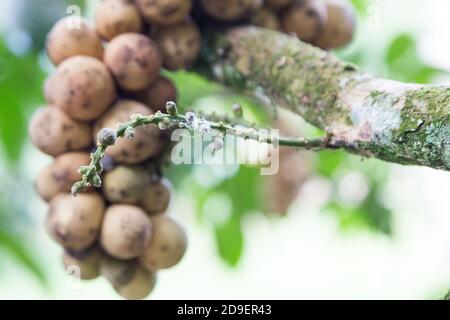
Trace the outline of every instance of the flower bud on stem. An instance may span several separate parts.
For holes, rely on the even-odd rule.
[[[100,175],[103,170],[101,162],[104,157],[107,148],[115,144],[117,139],[125,137],[129,139],[134,138],[134,128],[152,124],[164,131],[169,128],[184,128],[198,132],[203,135],[209,134],[213,130],[219,133],[215,138],[213,142],[213,146],[215,150],[219,150],[223,148],[225,135],[231,135],[259,141],[264,140],[266,143],[299,148],[320,150],[323,149],[334,149],[346,147],[345,141],[340,141],[328,135],[323,138],[307,139],[300,137],[273,137],[269,135],[263,135],[264,139],[258,130],[252,126],[238,125],[231,124],[225,121],[213,122],[202,116],[200,118],[193,112],[188,112],[184,115],[179,114],[175,103],[169,101],[166,106],[167,110],[167,114],[163,113],[159,111],[152,115],[144,116],[140,114],[136,114],[131,117],[131,120],[125,123],[120,123],[116,131],[106,128],[101,130],[97,136],[98,141],[97,148],[91,155],[91,161],[89,165],[80,167],[79,172],[82,177],[81,181],[75,183],[72,188],[72,194],[75,195],[79,192],[84,191],[92,186],[97,187],[101,187],[101,179]],[[234,104],[233,109],[236,117],[242,117],[242,107]]]

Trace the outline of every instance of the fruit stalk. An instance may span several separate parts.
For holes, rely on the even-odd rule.
[[[125,123],[119,123],[116,131],[109,129],[104,129],[100,131],[98,135],[97,148],[91,155],[91,161],[89,165],[80,167],[79,172],[82,176],[82,180],[75,183],[72,188],[73,195],[85,190],[92,186],[97,187],[101,186],[100,175],[103,169],[101,163],[107,148],[115,144],[116,138],[125,138],[133,139],[133,133],[135,128],[151,125],[156,125],[162,130],[180,128],[196,131],[202,134],[208,134],[211,130],[215,130],[224,135],[229,135],[257,141],[261,143],[265,143],[277,146],[286,146],[298,148],[319,150],[326,149],[336,149],[350,146],[345,146],[344,142],[329,135],[325,137],[307,139],[303,137],[291,137],[274,135],[269,133],[265,130],[259,130],[253,127],[248,127],[241,125],[234,125],[221,121],[210,121],[203,117],[198,119],[194,113],[189,112],[184,115],[178,114],[175,104],[170,101],[167,105],[168,113],[163,113],[159,111],[154,114],[146,116],[138,114],[133,115],[131,120]]]
[[[204,50],[202,60],[198,65],[197,70],[230,87],[243,91],[253,93],[260,98],[262,94],[275,105],[289,109],[336,139],[340,140],[347,151],[366,157],[375,157],[385,161],[408,165],[418,165],[450,171],[450,87],[413,84],[405,83],[378,78],[365,74],[352,64],[343,61],[325,51],[279,32],[255,27],[234,27],[226,33],[212,31],[207,42],[208,48]]]

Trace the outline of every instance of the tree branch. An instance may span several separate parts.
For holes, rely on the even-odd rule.
[[[372,77],[358,70],[354,65],[342,61],[330,54],[294,38],[275,31],[251,27],[238,27],[226,33],[210,33],[207,48],[198,69],[226,85],[260,94],[261,92],[275,104],[289,109],[319,128],[323,129],[331,136],[343,142],[343,147],[353,153],[368,157],[375,157],[386,161],[409,165],[420,165],[443,170],[450,170],[450,87],[444,87],[403,83]]]
[[[102,159],[105,157],[107,148],[115,144],[118,138],[123,138],[134,139],[134,129],[148,125],[157,125],[161,130],[182,128],[198,132],[203,135],[208,134],[213,130],[217,131],[221,136],[216,138],[213,143],[216,150],[220,149],[223,145],[223,141],[222,136],[229,135],[245,139],[248,139],[277,146],[285,146],[308,149],[336,149],[344,146],[342,142],[330,136],[319,138],[308,139],[301,137],[289,137],[276,135],[266,130],[260,130],[250,126],[232,124],[222,121],[212,121],[202,117],[198,118],[193,112],[189,112],[184,115],[179,115],[175,102],[167,102],[167,114],[159,112],[148,116],[136,114],[131,117],[130,121],[123,123],[119,123],[116,130],[105,128],[100,131],[97,136],[97,149],[90,155],[91,160],[89,165],[81,166],[78,171],[81,176],[81,180],[77,182],[72,186],[71,192],[74,196],[81,191],[85,191],[92,186],[97,188],[101,187]]]

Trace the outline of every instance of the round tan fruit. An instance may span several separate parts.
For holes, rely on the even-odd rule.
[[[101,40],[95,31],[85,19],[78,17],[66,17],[57,22],[53,27],[48,35],[46,46],[47,54],[54,65],[58,65],[64,60],[70,57],[81,55],[90,56],[98,59],[102,59],[103,53],[103,48]]]
[[[52,174],[53,178],[56,182],[60,190],[64,192],[70,192],[72,185],[77,181],[81,180],[81,176],[78,172],[78,169],[82,166],[88,165],[90,162],[90,157],[89,153],[85,152],[69,152],[56,157],[52,165]]]
[[[201,34],[197,26],[193,21],[187,20],[180,24],[172,26],[157,28],[154,33],[153,37],[157,43],[162,53],[164,67],[170,70],[176,70],[188,68],[195,62],[200,52],[202,40]]]
[[[31,142],[40,150],[45,153],[52,156],[56,156],[64,152],[80,150],[88,147],[92,142],[92,128],[88,124],[74,120],[68,116],[58,108],[54,107],[45,107],[37,110],[32,117],[29,126],[29,134]]]
[[[181,260],[185,253],[187,248],[187,237],[185,232],[181,226],[173,219],[165,215],[161,215],[152,218],[153,228],[153,235],[152,239],[142,255],[140,257],[141,264],[149,270],[156,270],[169,268],[177,264]]]
[[[45,84],[45,95],[49,104],[54,105],[59,108],[72,118],[83,121],[89,121],[97,118],[109,107],[116,97],[116,93],[113,80],[106,66],[100,61],[91,57],[83,56],[76,56],[68,59],[61,63],[56,70],[47,80]]]
[[[139,163],[155,155],[159,152],[161,142],[159,138],[159,129],[152,125],[136,128],[133,140],[123,138],[117,140],[116,144],[108,148],[106,153],[116,161],[120,163],[129,164],[134,164]],[[131,117],[136,114],[149,115],[153,113],[150,108],[138,102],[130,100],[120,100],[105,114],[96,122],[94,130],[95,135],[103,128],[108,128],[115,129],[119,123],[130,121]]]
[[[323,0],[294,0],[290,7],[284,10],[281,19],[283,30],[288,33],[293,33],[297,35],[299,39],[310,43],[314,43],[322,33],[327,19],[327,11],[326,6]]]
[[[134,204],[138,202],[147,184],[148,178],[148,174],[142,167],[134,166],[127,166],[121,165],[106,173],[103,179],[103,193],[108,201],[112,203],[117,203]]]
[[[53,175],[53,165],[48,165],[41,170],[38,174],[35,180],[35,189],[38,194],[43,201],[48,202],[53,198],[59,193],[63,191],[60,187],[60,185]]]
[[[101,224],[105,208],[103,198],[97,193],[83,193],[75,197],[70,194],[60,194],[53,198],[50,204],[46,222],[47,229],[50,235],[65,248],[76,251],[80,251],[87,248],[93,244],[97,238]]]
[[[287,6],[293,1],[291,0],[265,0],[264,3],[266,6],[272,9],[276,9],[277,10]]]
[[[128,300],[134,300],[143,299],[150,294],[155,286],[156,280],[156,274],[143,268],[137,261],[123,261],[105,256],[101,261],[100,268],[100,272],[110,283],[119,295]]]
[[[173,83],[168,79],[164,77],[160,76],[151,86],[147,88],[132,95],[133,98],[150,107],[156,112],[157,111],[166,112],[166,102],[171,101],[176,102],[177,98],[177,91]]]
[[[63,263],[66,270],[69,274],[75,276],[80,277],[81,280],[91,280],[97,278],[100,274],[100,262],[102,254],[100,250],[97,246],[94,246],[85,250],[78,252],[66,250],[63,255]]]
[[[262,0],[201,0],[202,5],[205,12],[210,16],[216,19],[224,21],[235,21],[244,18],[248,16],[257,9],[260,8],[263,2]]]
[[[144,35],[135,33],[126,33],[118,36],[113,39],[105,50],[104,61],[116,79],[120,87],[125,90],[136,91],[144,89],[157,79],[161,66],[161,59],[156,45],[151,39]]]
[[[356,26],[356,13],[352,6],[352,4],[347,1],[341,0],[330,0],[326,2],[328,14],[328,18],[323,31],[317,42],[317,45],[325,50],[343,47],[351,42],[353,37]]]
[[[189,13],[192,7],[192,0],[156,0],[158,1],[150,0],[136,0],[136,2],[141,11],[142,14],[148,23],[156,25],[171,25],[176,24],[182,21]]]
[[[253,14],[251,16],[249,22],[253,25],[268,29],[274,30],[278,30],[281,28],[280,23],[280,21],[278,17],[274,12],[269,9],[265,7],[262,7]]]
[[[139,204],[149,215],[156,215],[164,213],[167,209],[170,203],[171,195],[171,190],[172,188],[169,180],[163,178],[159,178],[155,180],[151,179],[150,183],[143,190]]]
[[[95,16],[96,28],[97,32],[106,40],[110,40],[120,34],[134,32],[141,32],[143,28],[143,23],[138,9],[135,5],[132,0],[102,0],[97,8]]]
[[[138,257],[144,250],[150,241],[152,234],[152,223],[146,213],[141,209],[134,206],[121,204],[110,206],[106,211],[102,227],[100,238],[100,242],[102,247],[107,253],[116,258],[126,260]]]

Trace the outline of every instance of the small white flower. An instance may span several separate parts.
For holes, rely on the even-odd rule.
[[[167,130],[169,126],[168,125],[167,123],[163,121],[164,122],[160,122],[158,125],[159,129],[162,130]]]
[[[221,150],[223,148],[224,144],[223,138],[219,136],[218,136],[214,138],[213,143],[213,149],[216,151]]]
[[[137,114],[134,114],[131,116],[131,120],[135,121],[136,120],[140,119],[144,117],[142,114],[139,113],[135,113]]]
[[[97,135],[97,140],[99,144],[106,146],[110,146],[115,144],[116,140],[116,133],[114,130],[107,128],[103,128],[105,129],[100,130]]]
[[[177,107],[176,103],[172,101],[168,101],[166,104],[166,109],[168,114],[173,116],[177,115],[178,111],[177,112]]]
[[[196,114],[192,112],[187,112],[185,116],[186,122],[188,127],[194,130],[197,130],[199,126],[199,124]]]
[[[264,143],[267,142],[268,137],[265,133],[259,132],[260,133],[256,132],[258,133],[258,140],[260,143]]]
[[[211,130],[211,127],[208,121],[202,117],[199,122],[199,131],[204,135],[208,134]]]
[[[132,127],[128,127],[125,131],[125,137],[130,140],[133,140],[135,136],[135,132],[133,128]]]

